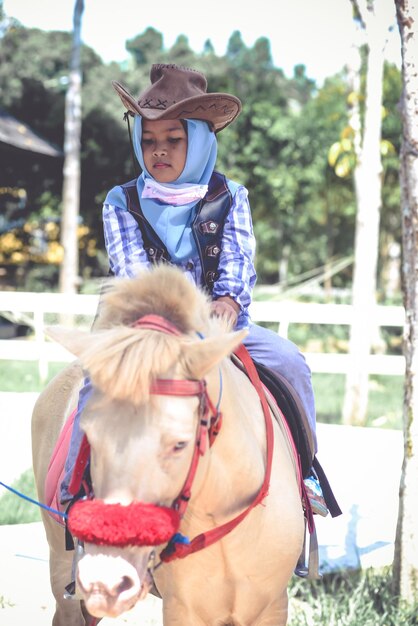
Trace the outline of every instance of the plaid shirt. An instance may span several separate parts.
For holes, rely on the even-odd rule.
[[[246,327],[249,322],[248,306],[251,302],[253,288],[256,281],[256,274],[254,265],[255,245],[250,208],[248,200],[248,193],[245,187],[240,186],[235,193],[232,204],[224,225],[218,270],[220,275],[213,287],[213,299],[228,295],[241,307],[236,328]],[[109,258],[110,268],[115,275],[133,278],[141,268],[150,268],[151,264],[144,249],[142,234],[133,216],[125,209],[104,203],[103,216],[105,244]],[[198,285],[201,284],[202,269],[199,257],[188,260],[180,265],[189,280]]]

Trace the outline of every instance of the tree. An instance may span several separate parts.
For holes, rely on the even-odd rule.
[[[226,55],[229,60],[233,60],[243,54],[247,49],[243,41],[240,31],[234,31],[228,40],[227,49]]]
[[[79,263],[78,258],[78,238],[77,233],[80,199],[80,149],[81,127],[81,89],[82,81],[80,57],[81,43],[81,24],[84,7],[84,0],[76,0],[73,19],[73,44],[72,48],[68,88],[66,96],[65,111],[65,125],[63,181],[63,206],[61,228],[61,244],[64,250],[64,255],[60,270],[60,292],[76,293],[78,286]]]
[[[203,53],[205,56],[208,55],[213,55],[215,54],[215,50],[213,45],[210,39],[206,39],[208,40],[205,40],[203,48]]]
[[[174,44],[171,49],[170,54],[170,60],[175,63],[179,65],[188,66],[192,66],[195,56],[195,54],[190,47],[188,39],[184,34],[180,34],[177,38]]]
[[[257,267],[260,282],[277,282],[279,270],[281,279],[298,280],[300,275],[336,257],[345,258],[352,255],[355,212],[353,187],[350,177],[340,178],[327,163],[328,148],[347,126],[346,83],[343,73],[331,78],[318,90],[302,66],[295,66],[293,77],[287,78],[281,69],[272,66],[268,41],[262,37],[249,47],[245,46],[238,32],[231,36],[229,55],[218,56],[209,48],[200,55],[188,50],[187,44],[158,52],[158,61],[171,62],[175,49],[180,54],[179,61],[204,72],[211,91],[235,93],[243,102],[243,110],[237,121],[219,135],[218,167],[232,178],[245,184],[249,191],[258,242]],[[135,176],[121,101],[110,86],[113,79],[121,81],[134,94],[140,93],[149,83],[149,63],[137,65],[134,57],[129,64],[105,64],[91,48],[83,44],[81,52],[83,105],[82,114],[79,235],[88,231],[79,242],[79,271],[84,290],[92,288],[91,280],[106,274],[107,266],[100,215],[103,201],[110,188]],[[0,86],[3,107],[56,145],[63,145],[65,96],[68,83],[68,60],[71,54],[72,33],[31,29],[10,22],[11,27],[0,33]],[[28,201],[20,216],[27,222],[38,222],[42,229],[47,222],[60,223],[62,196],[62,163],[47,164],[40,158],[30,162],[0,143],[0,162],[5,163],[0,175],[7,185],[26,189]],[[386,230],[388,240],[394,233],[400,242],[400,221],[396,150],[391,156],[390,176],[385,173],[386,196],[381,224]],[[400,72],[395,70],[384,87],[388,96],[385,106],[388,112],[383,121],[389,133],[384,136],[396,145],[401,130],[396,107],[400,91]],[[10,266],[11,285],[18,270],[20,289],[28,278],[32,288],[43,289],[46,275],[45,268],[32,262],[31,267],[16,263]],[[136,52],[144,54],[161,45],[161,35],[148,29],[135,39]],[[333,277],[333,286],[347,287],[352,275],[348,270]],[[49,284],[56,288],[59,265],[56,261],[49,266]],[[31,280],[36,271],[36,283]]]
[[[354,142],[356,149],[356,165],[354,175],[354,182],[357,204],[354,252],[354,265],[352,289],[353,316],[350,333],[350,346],[351,366],[346,378],[346,386],[343,410],[343,422],[351,424],[364,424],[366,419],[368,396],[368,358],[376,328],[374,321],[374,307],[376,303],[377,268],[379,244],[379,228],[381,204],[381,187],[382,167],[380,149],[381,132],[384,55],[390,24],[386,19],[384,3],[374,0],[351,0],[354,10],[355,20],[367,37],[367,60],[366,91],[364,107],[363,131],[360,140]],[[360,116],[355,109],[351,116],[355,126],[353,130],[356,138],[359,132],[357,128]],[[354,93],[353,103],[357,105],[360,93]]]
[[[126,42],[126,49],[133,57],[137,66],[146,65],[148,67],[153,61],[153,59],[159,58],[163,49],[163,39],[162,34],[152,27],[148,27],[143,33],[134,37]]]
[[[406,316],[404,338],[404,349],[406,360],[406,367],[404,405],[404,456],[399,495],[399,513],[395,545],[394,576],[395,591],[410,603],[418,603],[418,547],[417,543],[418,495],[418,384],[417,380],[418,336],[418,110],[418,64],[416,54],[418,43],[418,6],[416,0],[396,0],[397,19],[401,36],[402,52],[403,93],[401,99],[401,107],[403,122],[403,138],[401,152],[401,189],[403,244],[403,264],[402,268],[404,301]]]

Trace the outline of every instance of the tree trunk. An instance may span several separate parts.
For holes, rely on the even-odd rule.
[[[368,359],[376,329],[374,310],[376,303],[376,283],[379,243],[379,230],[381,199],[381,181],[382,169],[380,149],[382,114],[381,116],[383,80],[384,54],[388,30],[378,11],[378,1],[361,8],[359,2],[352,0],[361,17],[366,33],[368,50],[364,123],[361,146],[357,146],[357,161],[354,176],[357,205],[354,253],[354,263],[352,293],[353,317],[351,325],[349,350],[351,359],[350,369],[347,375],[343,412],[343,423],[363,425],[366,421],[368,398]]]
[[[418,513],[418,388],[417,383],[418,361],[418,67],[416,51],[418,47],[418,9],[417,0],[396,0],[398,22],[402,44],[402,62],[403,92],[401,100],[401,109],[403,121],[403,137],[401,153],[401,188],[403,243],[403,259],[402,270],[404,301],[406,316],[404,338],[404,351],[406,359],[406,367],[404,405],[404,456],[399,494],[399,509],[395,548],[394,571],[394,584],[396,593],[410,603],[418,602],[418,547],[417,543]]]
[[[60,270],[60,291],[64,293],[76,293],[79,282],[78,238],[77,234],[80,198],[80,148],[81,126],[81,86],[82,82],[80,57],[81,45],[81,24],[84,5],[84,0],[76,0],[73,18],[73,42],[70,67],[69,82],[65,103],[65,124],[63,182],[63,204],[61,228],[61,244],[64,251],[64,255]]]

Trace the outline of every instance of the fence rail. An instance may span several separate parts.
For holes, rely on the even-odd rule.
[[[12,292],[0,292],[0,313],[10,313],[15,318],[20,318],[33,327],[34,335],[29,339],[17,339],[0,340],[0,359],[11,360],[37,361],[41,378],[46,379],[49,362],[68,362],[74,359],[73,355],[59,345],[48,340],[45,335],[45,316],[52,313],[64,316],[81,315],[93,318],[96,312],[99,297],[95,295],[77,295],[50,293]],[[305,324],[350,325],[353,317],[352,305],[323,304],[313,303],[257,301],[251,304],[251,317],[256,322],[268,322],[277,324],[277,332],[283,336],[287,336],[290,324]],[[345,374],[350,369],[351,359],[349,354],[307,352],[305,356],[313,372]],[[369,355],[368,364],[368,371],[373,374],[394,375],[403,375],[405,367],[404,356],[380,355]],[[403,328],[404,323],[404,308],[395,306],[375,306],[374,318],[378,326]]]

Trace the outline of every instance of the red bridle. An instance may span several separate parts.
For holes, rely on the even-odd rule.
[[[170,508],[135,502],[125,506],[107,504],[99,500],[84,500],[76,502],[70,509],[68,516],[68,525],[71,533],[81,540],[102,545],[161,545],[174,537],[191,497],[191,491],[200,458],[206,451],[207,442],[212,445],[221,427],[222,416],[209,397],[205,380],[188,380],[158,379],[151,386],[150,393],[157,395],[196,396],[200,397],[199,410],[199,420],[196,437],[196,443],[189,471],[182,490]],[[189,542],[172,540],[160,555],[162,561],[167,562],[176,558],[182,558],[212,544],[227,534],[241,522],[268,494],[273,452],[273,427],[269,407],[259,378],[253,363],[245,348],[241,344],[236,353],[246,367],[248,375],[259,393],[264,413],[267,436],[267,453],[265,477],[262,486],[251,504],[237,516],[225,524],[199,535]],[[90,447],[86,436],[84,436],[75,467],[69,489],[70,493],[76,495],[79,491],[84,471],[90,455]],[[180,331],[164,318],[154,315],[147,315],[134,322],[133,327],[145,328],[180,336]],[[153,533],[149,532],[152,517]]]

